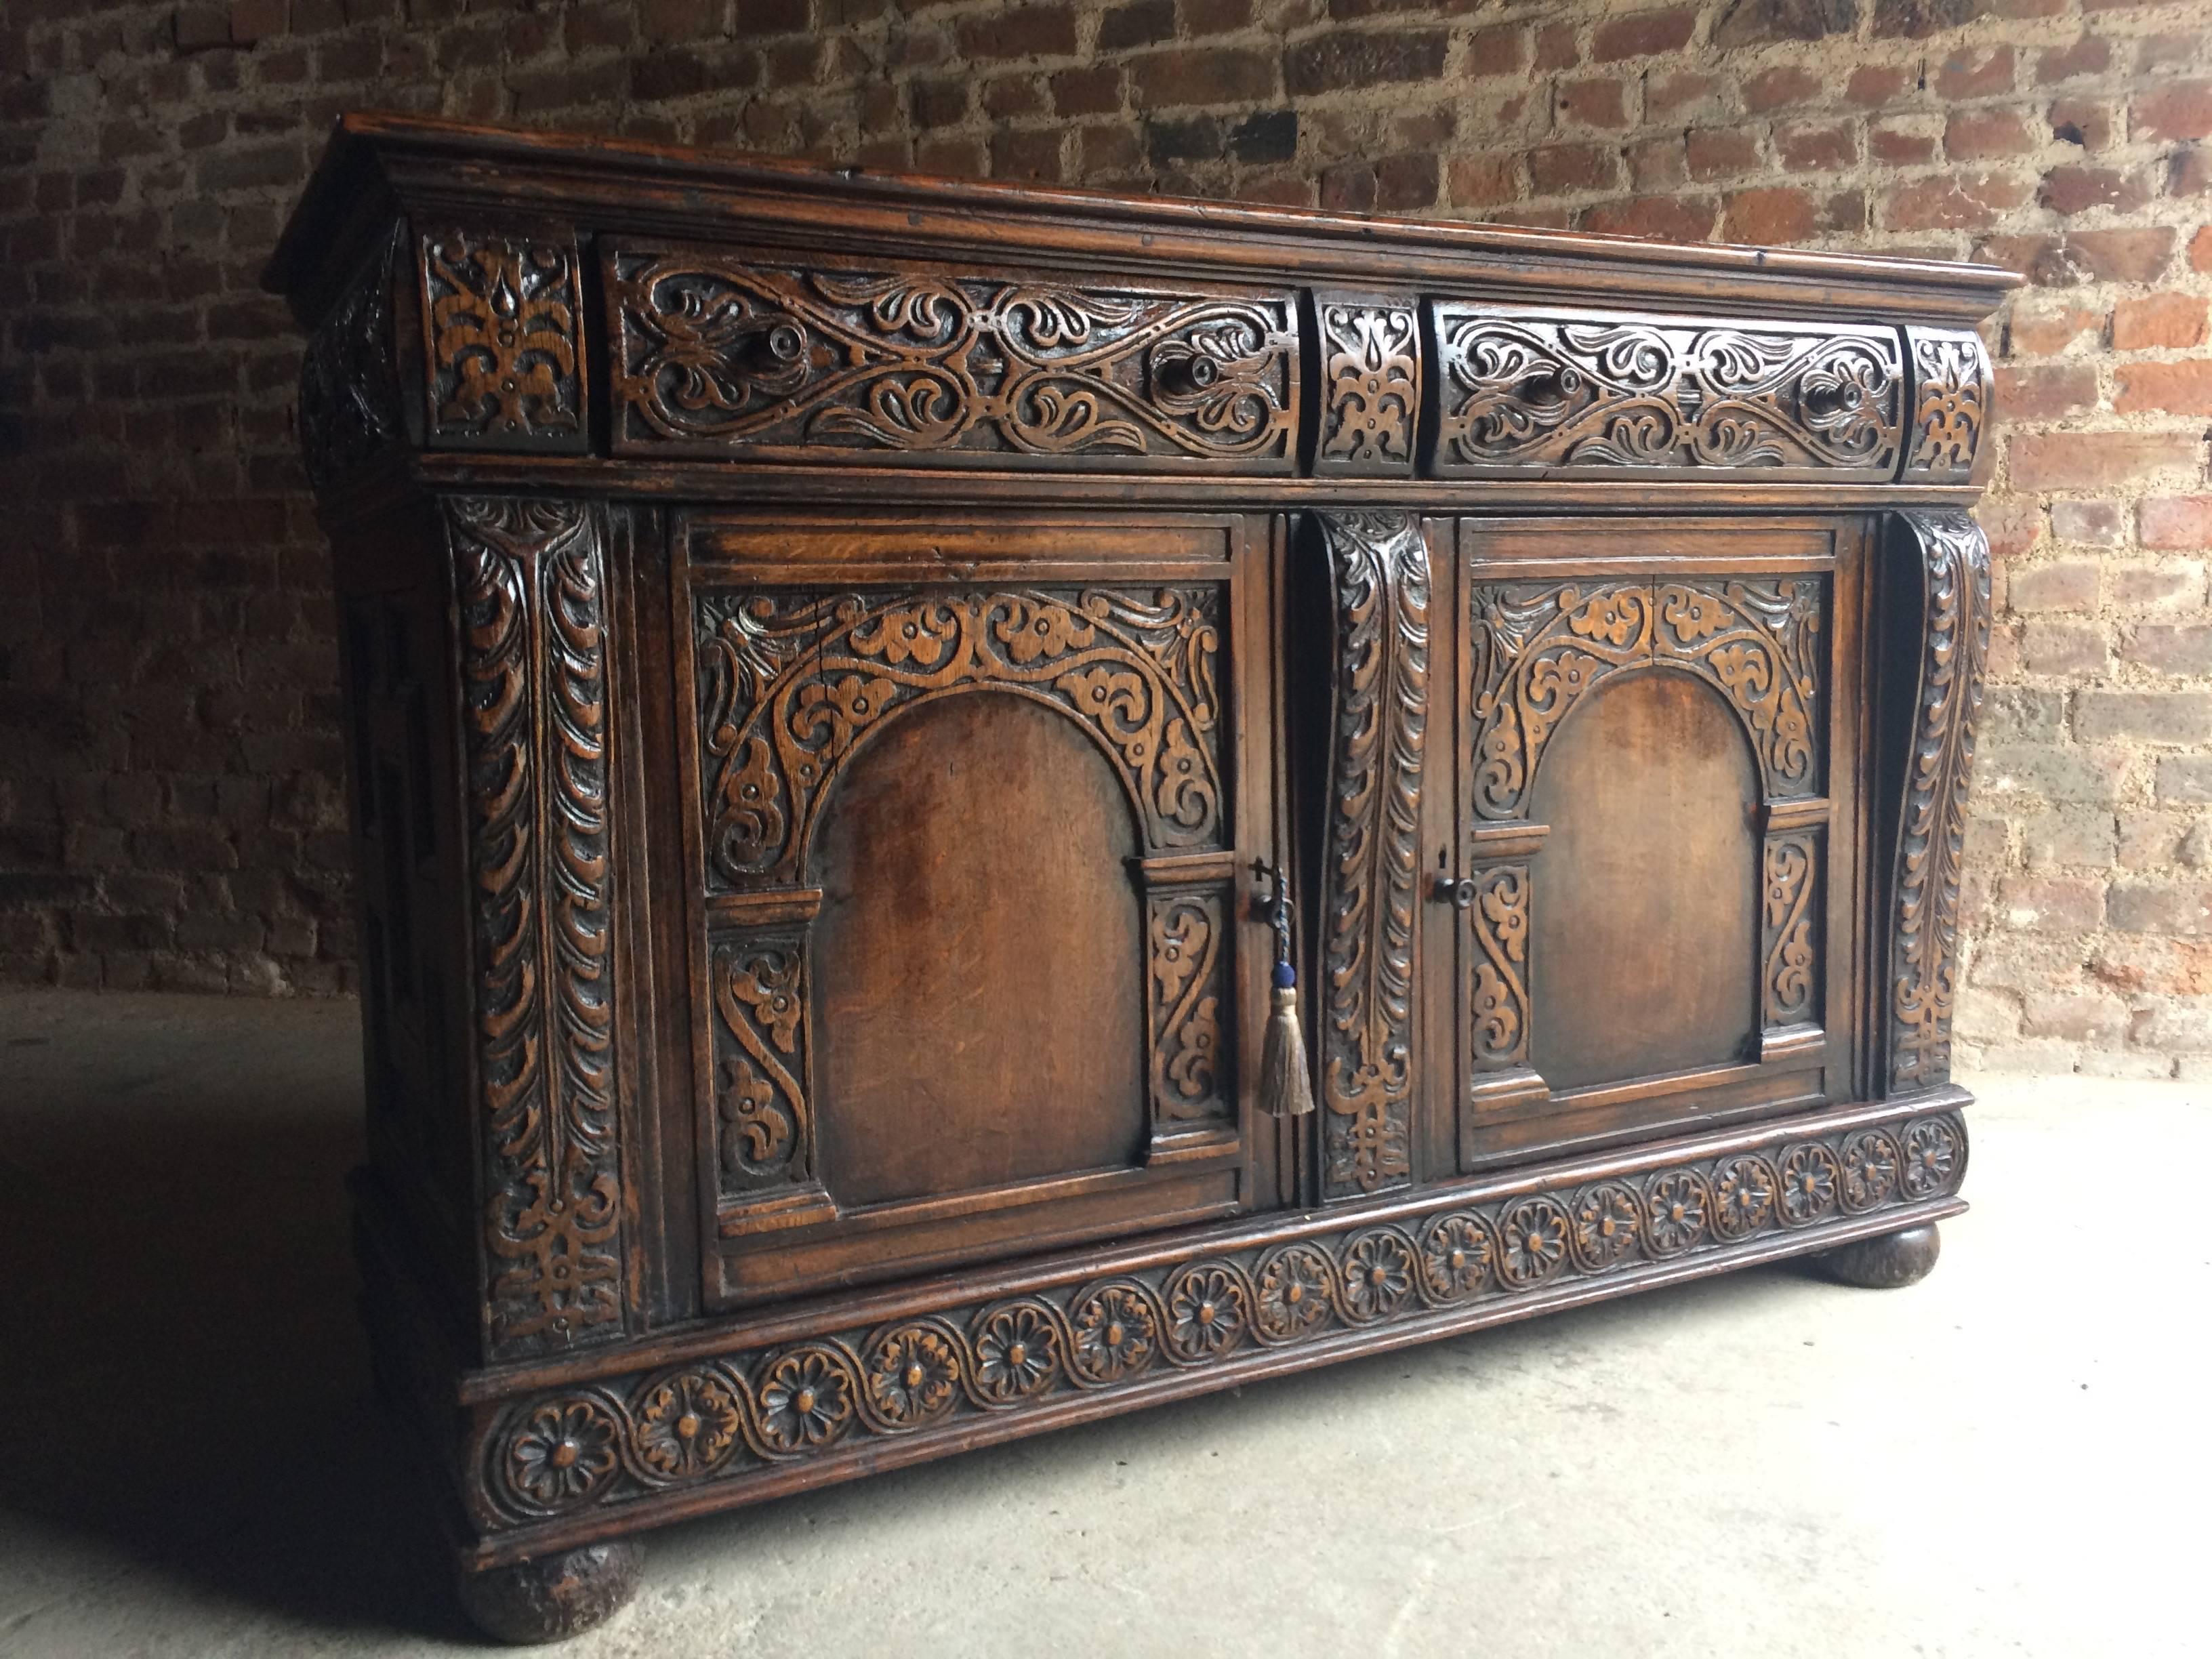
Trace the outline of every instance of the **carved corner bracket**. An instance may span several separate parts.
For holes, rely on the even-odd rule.
[[[618,1133],[606,599],[603,532],[590,507],[567,501],[456,496],[443,504],[460,616],[459,675],[465,745],[475,1090],[481,1117],[480,1197],[484,1207],[483,1333],[490,1356],[506,1359],[618,1337],[623,1326],[623,1171]]]
[[[404,242],[404,229],[394,225],[380,254],[365,262],[307,342],[298,388],[298,422],[303,463],[310,484],[319,492],[402,435],[403,416],[392,307],[393,272]]]
[[[1892,1095],[1939,1085],[1949,1079],[1952,1020],[1959,966],[1959,924],[1967,795],[1990,635],[1990,583],[1988,543],[1978,525],[1960,507],[1941,507],[1899,513],[1894,518],[1893,556],[1914,563],[1922,605],[1917,655],[1917,690],[1897,818],[1898,842],[1891,894],[1887,1010],[1888,1087]]]
[[[1410,1179],[1414,918],[1419,897],[1419,811],[1427,719],[1430,580],[1428,554],[1418,518],[1404,513],[1316,514],[1333,586],[1335,653],[1321,942],[1322,1013],[1319,1024],[1325,1196],[1344,1196],[1404,1184]]]

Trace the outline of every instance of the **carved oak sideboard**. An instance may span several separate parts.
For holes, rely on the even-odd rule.
[[[268,272],[309,332],[298,421],[337,568],[360,922],[370,1156],[356,1188],[359,1254],[382,1380],[432,1473],[477,1619],[518,1640],[580,1627],[635,1586],[641,1528],[1117,1412],[1794,1254],[1867,1285],[1917,1278],[1959,1200],[1967,1142],[1948,1063],[1965,793],[1990,620],[1987,546],[1968,513],[1992,412],[1979,322],[2014,279],[1986,267],[1619,240],[898,178],[384,117],[343,121]]]

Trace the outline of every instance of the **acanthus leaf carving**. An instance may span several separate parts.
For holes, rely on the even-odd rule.
[[[1326,1194],[1370,1193],[1410,1178],[1414,920],[1419,872],[1419,810],[1427,718],[1430,577],[1426,547],[1418,520],[1400,512],[1316,514],[1329,562],[1334,597],[1335,657],[1321,948],[1323,1017],[1320,1033]]]
[[[1937,507],[1900,512],[1899,550],[1916,564],[1923,600],[1917,696],[1902,789],[1890,920],[1888,1023],[1889,1086],[1893,1093],[1936,1085],[1949,1079],[1952,1018],[1959,968],[1959,927],[1967,797],[1990,628],[1990,554],[1984,532],[1963,508]]]
[[[475,1069],[483,1115],[488,1341],[502,1358],[617,1336],[622,1324],[622,1178],[616,1103],[606,619],[603,541],[593,512],[578,502],[456,496],[444,505],[459,592],[477,1032]]]

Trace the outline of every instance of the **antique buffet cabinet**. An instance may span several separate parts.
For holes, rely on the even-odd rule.
[[[1657,243],[896,178],[380,117],[343,121],[269,270],[309,332],[298,424],[336,560],[357,865],[370,1150],[356,1194],[366,1305],[386,1385],[429,1461],[479,1620],[517,1640],[580,1628],[635,1587],[640,1528],[1341,1358],[1803,1252],[1869,1285],[1924,1273],[1966,1161],[1948,1056],[1965,792],[1989,621],[1987,546],[1968,513],[1992,412],[1979,322],[2013,279],[1985,267]],[[1293,966],[1312,1111],[1261,1086],[1277,957]]]

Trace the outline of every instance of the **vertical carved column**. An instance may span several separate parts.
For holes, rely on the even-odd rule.
[[[1322,1008],[1320,1032],[1325,1196],[1371,1192],[1410,1180],[1414,918],[1419,875],[1419,808],[1426,725],[1430,581],[1426,550],[1417,519],[1404,513],[1316,514],[1330,563],[1335,629],[1334,708],[1321,944]]]
[[[1895,1094],[1946,1083],[1949,1079],[1950,1034],[1958,969],[1958,927],[1967,793],[1990,629],[1989,545],[1979,527],[1962,507],[1939,507],[1898,513],[1894,544],[1917,564],[1923,598],[1917,685],[1899,818],[1888,958],[1887,1036],[1889,1092]]]
[[[463,497],[444,504],[460,614],[459,673],[465,746],[474,1034],[471,1075],[482,1136],[479,1194],[484,1206],[483,1316],[488,1355],[503,1359],[616,1338],[623,1328],[623,1178],[617,1128],[605,550],[599,520],[585,504],[561,501]]]

